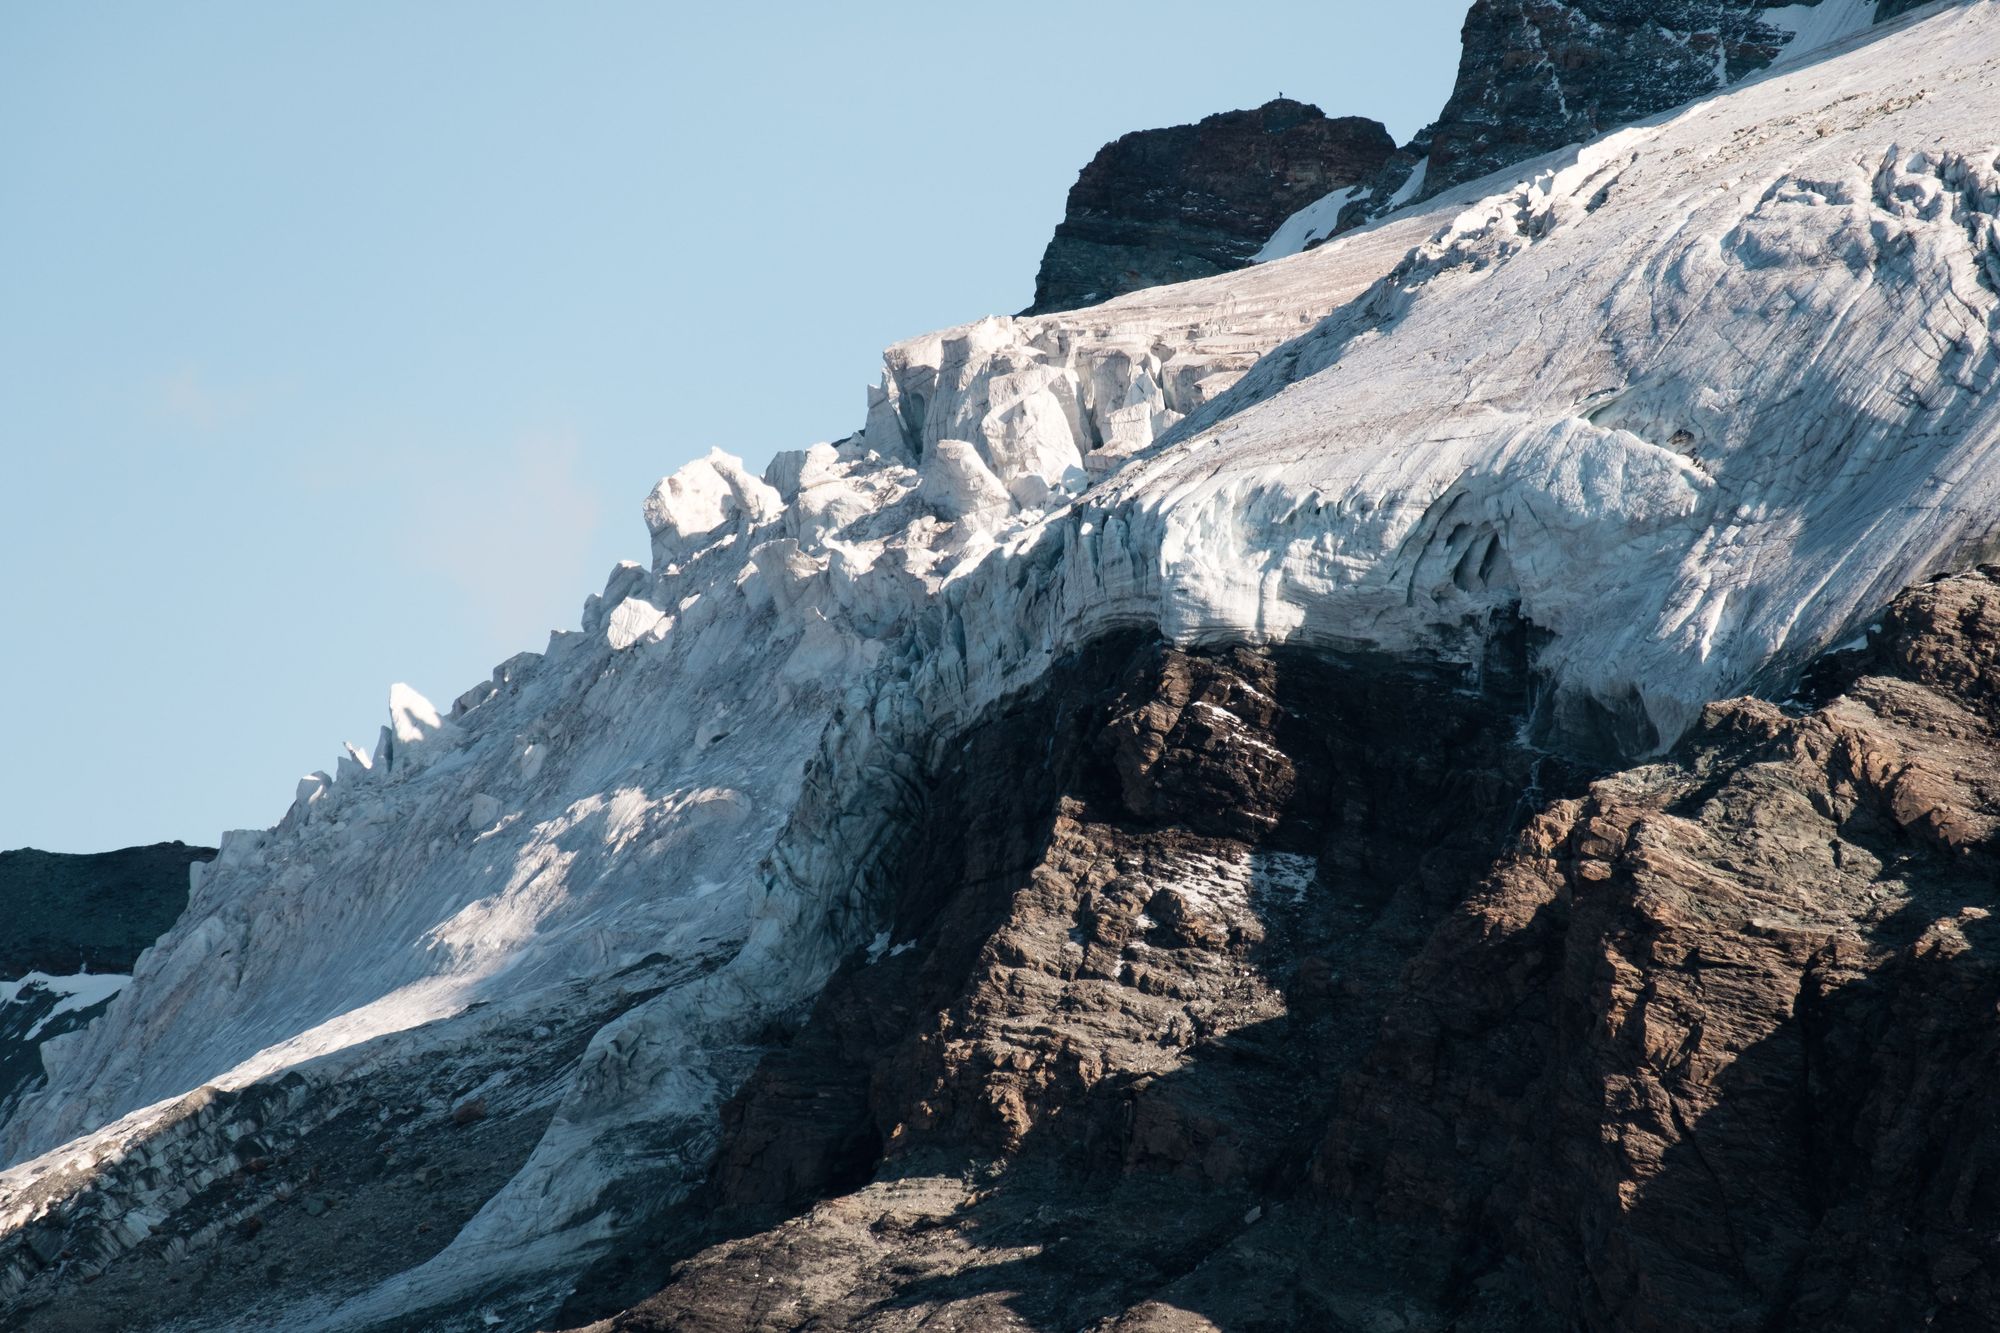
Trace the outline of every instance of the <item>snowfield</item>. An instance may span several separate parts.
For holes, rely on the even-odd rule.
[[[50,1082],[0,1128],[0,1232],[28,1223],[93,1184],[108,1249],[138,1243],[185,1201],[173,1182],[216,1153],[188,1098],[287,1075],[304,1123],[377,1077],[488,1034],[595,1023],[586,1053],[552,1094],[526,1089],[498,1056],[480,1076],[496,1109],[554,1097],[553,1119],[525,1166],[438,1255],[382,1286],[268,1314],[289,1327],[351,1327],[537,1273],[500,1320],[523,1325],[611,1235],[701,1178],[703,1133],[754,1059],[757,1032],[808,1003],[835,967],[880,940],[874,879],[905,837],[927,766],[979,712],[1097,634],[1147,625],[1180,642],[1286,642],[1480,662],[1488,637],[1518,616],[1542,632],[1540,739],[1630,757],[1671,744],[1707,701],[1752,689],[1778,693],[1811,656],[1851,638],[1900,587],[1991,557],[2000,505],[2000,3],[1933,7],[1665,116],[1459,190],[1303,253],[1064,315],[990,319],[892,346],[858,435],[779,457],[760,479],[716,453],[662,482],[645,504],[652,559],[618,567],[581,621],[441,711],[399,686],[380,742],[307,779],[277,828],[228,834],[187,909],[100,1019],[45,1046]],[[31,1277],[0,1262],[0,1300]]]

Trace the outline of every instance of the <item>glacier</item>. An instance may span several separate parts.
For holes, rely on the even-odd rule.
[[[305,780],[276,828],[226,834],[215,863],[195,867],[191,904],[99,1019],[44,1045],[48,1080],[0,1128],[0,1235],[88,1201],[98,1263],[154,1234],[240,1135],[219,1097],[263,1088],[261,1131],[306,1135],[382,1082],[451,1059],[461,1083],[418,1108],[438,1118],[465,1096],[547,1124],[503,1187],[419,1263],[361,1289],[272,1296],[261,1317],[295,1327],[354,1328],[481,1293],[475,1325],[531,1326],[607,1241],[698,1181],[717,1110],[754,1064],[761,1030],[806,1006],[843,959],[882,949],[879,876],[918,829],[922,777],[972,720],[1098,635],[1144,627],[1180,644],[1249,642],[1416,656],[1478,668],[1491,638],[1523,623],[1535,636],[1537,744],[1629,759],[1670,746],[1707,701],[1748,690],[1781,696],[1810,658],[1853,637],[1900,587],[1993,558],[2000,517],[2000,3],[1935,4],[1673,112],[1441,195],[1300,254],[1058,315],[986,319],[891,346],[859,432],[778,457],[760,477],[716,452],[662,481],[644,503],[651,559],[618,566],[580,620],[441,710],[400,685],[378,743]],[[531,1077],[522,1053],[571,1035],[582,1052],[558,1077]],[[32,1266],[0,1254],[0,1299],[33,1281]]]

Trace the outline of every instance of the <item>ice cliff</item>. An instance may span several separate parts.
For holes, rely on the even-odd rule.
[[[1147,628],[1176,644],[1280,644],[1480,667],[1496,635],[1526,633],[1534,648],[1533,741],[1554,749],[1630,759],[1673,742],[1708,701],[1748,689],[1783,698],[1805,660],[1863,631],[1897,589],[1991,554],[2000,504],[2000,4],[1942,5],[1597,141],[1463,186],[1300,255],[1063,314],[986,320],[892,346],[857,434],[778,457],[760,478],[717,453],[664,480],[644,502],[651,559],[618,567],[574,630],[511,660],[444,710],[399,686],[379,742],[306,779],[278,827],[227,834],[182,915],[101,1019],[44,1047],[49,1080],[0,1130],[0,1302],[47,1291],[164,1236],[178,1260],[283,1202],[215,1203],[229,1173],[355,1127],[480,1123],[500,1175],[409,1249],[214,1317],[342,1329],[450,1305],[474,1325],[533,1326],[604,1244],[689,1188],[706,1168],[717,1114],[768,1038],[881,931],[880,869],[916,837],[919,779],[987,707],[1108,632]]]

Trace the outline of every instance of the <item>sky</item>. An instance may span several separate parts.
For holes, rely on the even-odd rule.
[[[343,739],[371,748],[392,682],[407,681],[443,707],[503,659],[569,627],[617,561],[647,556],[640,502],[660,476],[717,446],[751,463],[859,428],[884,345],[928,330],[1022,307],[1076,171],[1111,137],[1287,96],[1382,120],[1402,142],[1440,109],[1453,79],[1464,0],[1119,6],[1030,3],[970,5],[398,2],[79,3],[0,9],[0,732],[0,846],[86,851],[175,838],[201,843],[282,817],[300,774],[332,766]]]

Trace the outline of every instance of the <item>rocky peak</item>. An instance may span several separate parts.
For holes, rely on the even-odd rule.
[[[1303,250],[1403,205],[1703,96],[1804,51],[1916,8],[1922,0],[1816,0],[1780,6],[1762,0],[1475,0],[1465,19],[1456,85],[1436,121],[1399,149],[1378,123],[1360,118],[1329,119],[1314,107],[1282,97],[1254,110],[1219,114],[1193,125],[1131,133],[1100,150],[1071,190],[1064,219],[1045,252],[1030,315],[1080,307],[1140,289],[1202,277]]]
[[[1080,174],[1068,197],[1065,215],[1043,257],[1030,314],[1077,308],[1143,288],[1204,277],[1246,266],[1284,220],[1313,201],[1373,176],[1393,152],[1395,144],[1380,122],[1357,117],[1329,118],[1316,106],[1281,97],[1254,109],[1211,115],[1198,123],[1129,133],[1101,149]]]
[[[1770,6],[1759,0],[1674,0],[1640,5],[1627,0],[1476,0],[1465,21],[1461,62],[1454,90],[1434,128],[1423,193],[1430,194],[1693,99],[1768,66],[1795,42],[1818,45],[1848,24],[1861,27],[1875,18],[1867,0],[1820,0],[1816,5]]]

